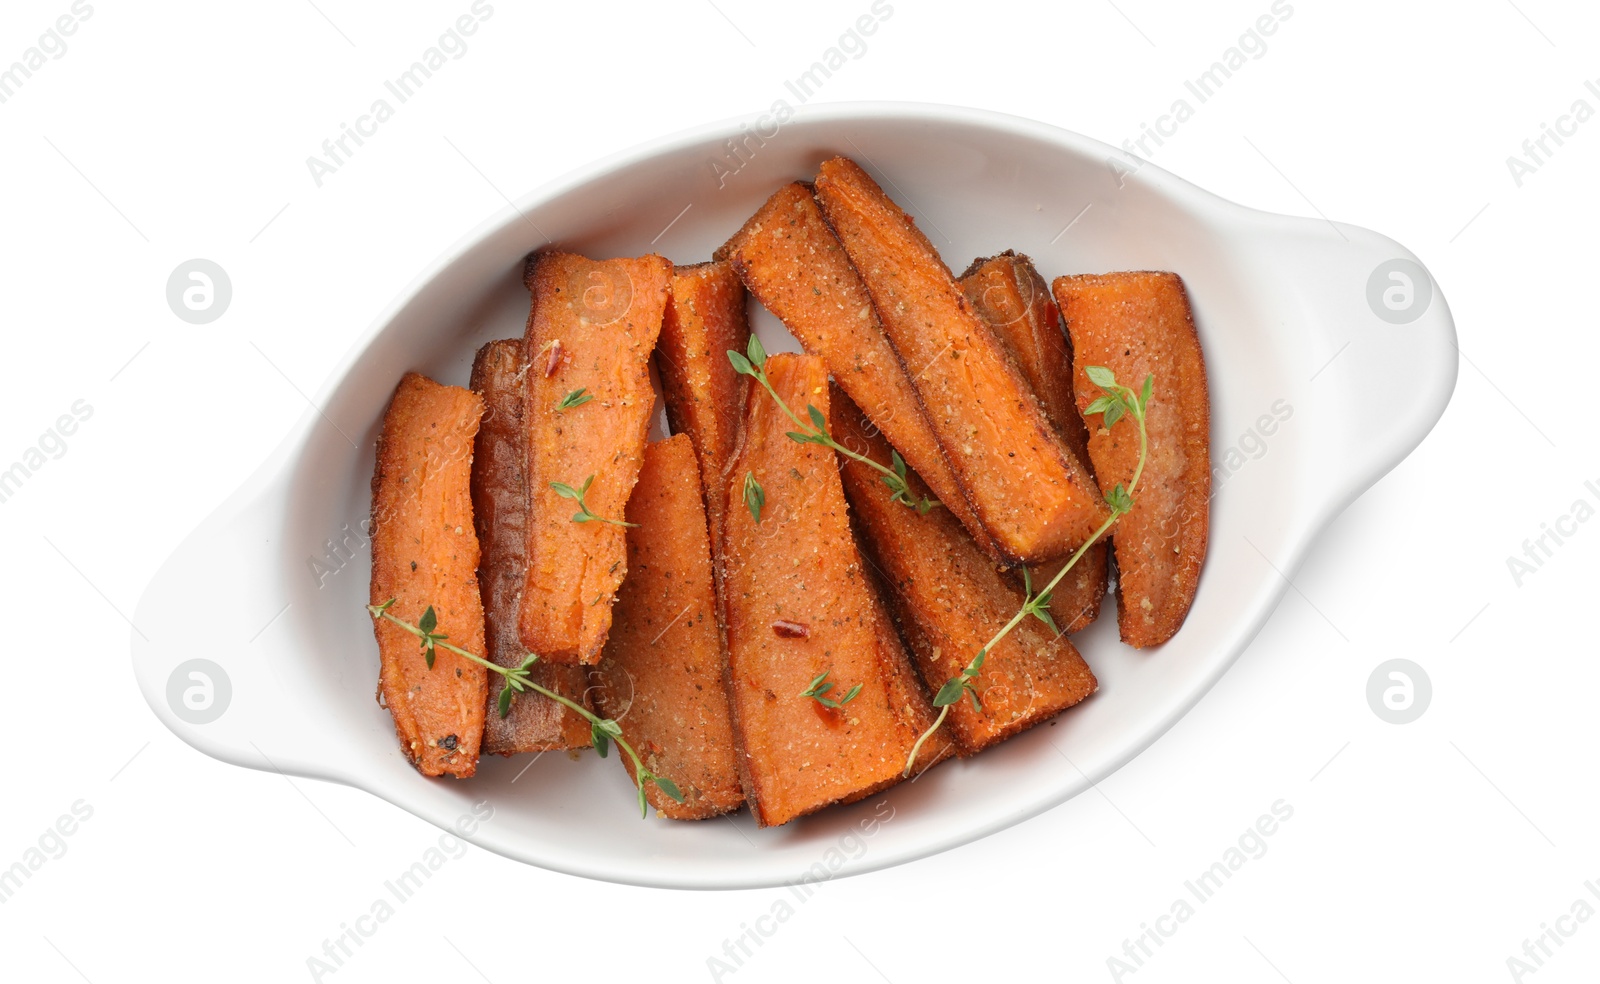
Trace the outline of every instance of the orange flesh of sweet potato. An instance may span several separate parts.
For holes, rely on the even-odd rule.
[[[613,625],[599,664],[590,671],[596,684],[595,699],[602,714],[616,720],[649,771],[673,781],[686,798],[681,805],[650,784],[645,790],[648,801],[664,816],[674,819],[701,819],[736,810],[744,803],[724,682],[723,656],[700,476],[691,439],[681,434],[646,446],[638,483],[626,507],[627,520],[638,525],[626,531],[629,574],[618,594]],[[633,760],[619,751],[618,757],[634,776]]]
[[[747,380],[735,372],[725,353],[730,350],[744,352],[749,338],[745,288],[728,262],[715,262],[675,268],[656,355],[668,419],[674,433],[686,433],[693,443],[707,495],[705,505],[712,542],[719,545],[724,503],[718,492],[723,486],[723,470],[734,452],[747,389]]]
[[[1028,257],[1010,252],[975,261],[959,282],[972,310],[988,324],[1016,362],[1062,440],[1079,463],[1089,462],[1087,430],[1078,412],[1073,387],[1071,348],[1049,289]],[[1093,544],[1054,591],[1050,609],[1064,633],[1080,631],[1097,619],[1109,580],[1108,540]],[[1066,562],[1062,560],[1039,565],[1031,572],[1035,586],[1047,584]]]
[[[885,334],[866,288],[805,184],[793,183],[779,190],[717,254],[729,258],[752,294],[781,320],[809,353],[822,357],[839,385],[868,413],[911,468],[925,476],[935,498],[960,519],[978,541],[998,559],[1000,555],[974,513],[925,414],[909,373]]]
[[[879,473],[853,460],[842,457],[842,478],[861,536],[889,586],[897,616],[928,690],[935,691],[956,676],[1024,604],[1024,591],[980,551],[959,524],[941,510],[921,517],[890,499],[892,494]],[[962,754],[967,756],[1052,716],[1084,699],[1096,689],[1095,677],[1071,642],[1032,617],[1021,622],[988,655],[975,683],[982,709],[975,709],[966,697],[951,706],[947,725]],[[868,420],[840,393],[834,393],[834,436],[844,445],[879,461],[888,449]],[[907,477],[914,491],[921,491],[921,481],[913,474]]]
[[[500,666],[519,667],[528,654],[519,637],[518,611],[526,570],[526,430],[523,423],[524,346],[522,338],[489,342],[478,351],[472,367],[471,387],[484,400],[485,411],[476,442],[471,477],[472,502],[481,555],[478,571],[486,622],[486,658]],[[516,695],[507,717],[501,718],[496,701],[502,680],[497,676],[489,690],[482,749],[484,753],[505,755],[589,746],[591,741],[589,723],[577,713],[532,690]],[[583,705],[589,681],[583,667],[539,662],[528,671],[535,682]]]
[[[759,825],[777,825],[834,803],[859,799],[898,781],[913,743],[934,718],[931,706],[916,680],[908,658],[872,584],[851,535],[835,454],[824,446],[796,443],[785,434],[796,428],[767,394],[752,392],[740,447],[729,474],[724,583],[724,620],[728,640],[729,684],[742,777]],[[803,417],[808,403],[828,413],[827,372],[820,358],[785,353],[770,357],[765,366],[775,390]],[[860,695],[835,710],[798,695],[824,671],[835,685],[828,695],[835,700],[860,683]],[[749,471],[764,488],[766,504],[757,523],[742,499],[743,477]],[[925,746],[919,769],[947,754],[946,741],[935,735]]]
[[[867,287],[888,336],[908,369],[934,431],[982,524],[1009,563],[1038,562],[1058,559],[1088,540],[1109,514],[1091,475],[1068,451],[991,329],[971,311],[958,285],[930,242],[857,164],[845,158],[833,158],[822,165],[816,180],[816,194],[823,211]]]
[[[1155,375],[1153,396],[1147,414],[1148,457],[1131,509],[1112,530],[1113,550],[1118,569],[1119,627],[1123,642],[1139,648],[1165,643],[1181,626],[1192,604],[1207,547],[1210,491],[1209,438],[1209,402],[1204,361],[1182,279],[1170,272],[1134,272],[1056,278],[1053,288],[1073,343],[1075,392],[1080,410],[1101,394],[1086,376],[1086,366],[1103,365],[1114,372],[1119,383],[1138,390],[1147,375]],[[1102,489],[1130,481],[1138,460],[1137,424],[1126,417],[1108,431],[1099,415],[1089,420],[1089,451]]]
[[[428,606],[434,607],[440,631],[454,644],[475,654],[483,651],[484,619],[476,575],[479,557],[469,486],[474,443],[484,405],[476,394],[409,372],[402,380],[386,412],[378,444],[373,482],[371,604],[378,605],[394,598],[390,613],[416,626]],[[379,698],[391,713],[403,751],[423,775],[468,777],[475,773],[484,723],[487,670],[477,664],[439,648],[432,669],[428,667],[417,637],[385,619],[374,620],[380,659]]]
[[[531,258],[526,276],[533,302],[525,339],[529,370],[526,378],[524,423],[528,431],[528,563],[519,615],[519,635],[525,647],[550,662],[588,664],[597,661],[609,627],[615,592],[627,573],[624,527],[600,519],[577,523],[578,502],[559,496],[552,482],[579,489],[594,476],[584,502],[595,517],[620,521],[637,475],[654,400],[647,367],[660,331],[672,265],[660,256],[595,261],[569,253],[549,252]],[[566,396],[581,389],[594,399],[573,408],[558,409]]]

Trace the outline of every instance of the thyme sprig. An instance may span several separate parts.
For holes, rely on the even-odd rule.
[[[680,803],[684,802],[684,795],[674,782],[647,769],[637,753],[623,737],[620,724],[612,719],[600,717],[580,704],[533,681],[529,672],[539,658],[532,653],[518,667],[503,667],[446,641],[449,636],[436,632],[438,621],[434,608],[429,605],[415,626],[389,612],[397,599],[392,598],[382,604],[365,606],[373,618],[387,620],[419,638],[429,670],[433,668],[436,648],[443,648],[501,675],[506,680],[498,698],[497,707],[502,719],[509,714],[514,695],[532,691],[555,701],[585,718],[590,724],[593,743],[598,754],[606,758],[610,742],[614,740],[635,766],[635,781],[642,818],[649,814],[644,785],[652,782],[667,796]]]
[[[639,525],[621,520],[600,516],[592,512],[586,504],[585,497],[596,476],[591,474],[578,489],[562,482],[550,482],[550,487],[561,497],[571,499],[578,503],[579,511],[572,518],[572,522],[581,523],[596,521],[627,527],[635,527]]]
[[[845,693],[843,697],[838,699],[829,698],[825,695],[836,685],[827,679],[832,670],[828,670],[814,678],[807,687],[798,696],[802,698],[812,698],[826,708],[833,709],[841,707],[857,697],[863,689],[863,683],[857,683]]]
[[[982,706],[974,683],[988,654],[1027,617],[1032,616],[1043,622],[1059,637],[1061,632],[1048,609],[1053,591],[1093,544],[1099,541],[1119,519],[1133,509],[1134,496],[1148,457],[1146,413],[1153,394],[1154,376],[1147,376],[1140,392],[1118,383],[1113,372],[1105,367],[1091,366],[1086,369],[1087,378],[1103,392],[1084,409],[1085,416],[1100,414],[1107,429],[1126,416],[1135,421],[1138,429],[1139,453],[1134,473],[1127,484],[1118,483],[1105,497],[1111,513],[1038,594],[1034,594],[1029,570],[1023,567],[1025,600],[1015,615],[1004,625],[957,675],[949,679],[938,691],[933,702],[940,710],[934,722],[917,740],[907,758],[903,775],[909,776],[922,746],[944,722],[951,706],[967,694],[975,710],[982,711]]]
[[[800,429],[787,432],[787,436],[799,443],[810,443],[824,446],[881,472],[882,479],[892,492],[891,500],[915,509],[921,515],[942,504],[930,498],[913,496],[907,478],[907,467],[897,451],[892,451],[891,464],[886,466],[840,444],[829,434],[825,415],[813,405],[806,406],[809,422],[802,420],[776,392],[764,370],[767,355],[759,339],[753,333],[749,339],[746,353],[728,349],[727,354],[737,373],[752,377],[764,388],[788,418]]]

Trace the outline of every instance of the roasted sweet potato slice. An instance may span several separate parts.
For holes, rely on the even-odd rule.
[[[624,735],[652,772],[674,781],[686,799],[681,805],[652,784],[645,787],[648,801],[664,816],[674,819],[702,819],[735,810],[744,802],[724,681],[723,659],[700,474],[691,440],[683,433],[646,446],[638,482],[626,507],[627,520],[637,525],[627,530],[629,575],[618,593],[613,624],[600,663],[590,671],[596,685],[593,698],[603,714],[620,722]],[[627,755],[619,755],[631,776],[636,769]]]
[[[589,664],[597,661],[611,622],[615,592],[626,574],[626,548],[621,518],[636,478],[654,399],[647,368],[660,331],[672,265],[660,256],[596,261],[561,251],[531,257],[525,278],[533,299],[525,340],[529,370],[526,377],[524,423],[528,431],[528,562],[519,615],[519,635],[525,647],[549,662]],[[583,495],[582,504],[557,490],[557,483]]]
[[[1109,367],[1123,385],[1138,388],[1147,375],[1155,375],[1153,398],[1147,413],[1148,457],[1131,512],[1120,519],[1112,532],[1118,579],[1120,636],[1126,644],[1140,648],[1162,644],[1180,629],[1193,601],[1208,542],[1210,485],[1209,444],[1209,400],[1203,355],[1181,277],[1163,271],[1057,277],[1052,289],[1066,322],[1074,350],[1074,386],[1080,411],[1102,392],[1086,377],[1087,366]],[[1138,460],[1137,424],[1126,417],[1108,431],[1098,415],[1090,420],[1089,452],[1103,490],[1130,480]]]
[[[923,475],[935,498],[963,522],[978,541],[998,559],[1000,555],[967,500],[929,422],[905,366],[886,336],[865,286],[821,212],[808,186],[795,182],[777,191],[716,254],[729,259],[753,295],[779,318],[809,353],[822,357],[833,376],[858,405],[864,408],[911,468]]]
[[[843,482],[867,556],[874,559],[889,588],[893,608],[928,690],[935,691],[960,672],[1025,602],[1024,592],[978,549],[957,521],[941,510],[921,517],[890,500],[892,493],[879,473],[851,459],[841,457]],[[962,755],[970,755],[1052,716],[1084,699],[1096,689],[1095,677],[1070,641],[1030,616],[989,652],[976,682],[981,710],[965,698],[952,706],[946,723]],[[834,437],[841,443],[876,460],[887,454],[887,446],[862,413],[839,391],[833,395]],[[907,477],[915,492],[920,492],[921,481],[913,474]]]
[[[893,625],[867,575],[850,530],[835,454],[826,448],[789,439],[793,425],[766,394],[751,394],[740,448],[729,474],[724,585],[724,615],[728,644],[730,694],[742,774],[758,823],[775,826],[834,803],[858,800],[897,781],[918,735],[933,721],[933,713]],[[827,371],[819,357],[789,354],[768,358],[766,368],[775,390],[800,413],[808,403],[828,414]],[[829,699],[839,699],[859,684],[859,694],[837,709],[800,695],[823,672],[834,685]],[[742,486],[747,473],[762,485],[766,500],[758,523],[742,499]],[[925,744],[919,769],[948,753],[948,739],[936,736]]]
[[[713,262],[675,268],[656,355],[668,420],[674,433],[686,433],[693,443],[708,494],[705,506],[713,544],[720,544],[722,511],[725,505],[721,494],[723,471],[735,449],[748,381],[734,371],[725,353],[730,350],[744,352],[749,336],[745,288],[728,262]]]
[[[1109,514],[1091,475],[1070,453],[1031,394],[1021,373],[988,326],[971,311],[958,285],[930,242],[906,215],[859,166],[845,158],[833,158],[822,165],[814,186],[823,211],[866,286],[888,336],[904,362],[946,456],[985,530],[1010,563],[1034,563],[1058,559],[1088,540]]]
[[[470,390],[440,384],[413,372],[401,380],[386,412],[378,443],[372,489],[372,605],[394,599],[390,613],[415,625],[432,605],[439,629],[457,645],[474,653],[483,652],[484,618],[476,573],[480,557],[469,486],[475,439],[484,406]],[[421,774],[465,778],[475,774],[484,724],[488,672],[477,664],[440,648],[430,670],[416,636],[379,618],[374,623],[380,657],[379,700],[391,712],[402,749]]]
[[[471,387],[484,401],[485,411],[475,444],[471,478],[473,512],[481,553],[478,576],[485,614],[487,658],[499,666],[520,667],[528,654],[519,637],[518,612],[526,571],[526,526],[527,492],[525,477],[527,432],[523,422],[524,350],[522,338],[489,342],[478,351],[472,367]],[[482,747],[483,753],[505,755],[589,746],[591,742],[589,723],[575,712],[532,690],[518,695],[504,719],[497,710],[498,687],[490,687]],[[583,667],[539,662],[529,671],[535,682],[583,705],[589,684]]]
[[[959,281],[970,306],[993,330],[1017,364],[1063,442],[1080,463],[1088,462],[1087,431],[1077,409],[1073,388],[1071,349],[1050,290],[1027,256],[1008,251],[993,257],[975,260]],[[1093,544],[1054,593],[1051,610],[1061,628],[1069,634],[1079,631],[1097,619],[1109,580],[1108,539]],[[1048,583],[1064,564],[1064,560],[1041,564],[1031,572],[1036,584]]]

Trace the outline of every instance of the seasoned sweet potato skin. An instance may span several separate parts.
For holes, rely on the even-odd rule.
[[[674,819],[703,819],[738,809],[744,802],[724,681],[723,658],[700,473],[690,438],[680,434],[646,446],[639,479],[625,511],[629,522],[638,524],[627,531],[629,575],[618,594],[613,623],[600,663],[590,671],[595,683],[594,698],[603,715],[618,720],[627,739],[650,771],[674,781],[686,798],[680,805],[651,783],[645,790],[648,801],[663,816]],[[631,758],[618,754],[631,776],[636,774]]]
[[[1087,366],[1104,365],[1125,385],[1137,388],[1148,374],[1155,375],[1153,398],[1147,413],[1148,457],[1131,512],[1119,520],[1112,533],[1118,576],[1120,637],[1126,644],[1141,648],[1160,645],[1179,630],[1192,604],[1207,549],[1210,499],[1209,400],[1204,358],[1181,277],[1164,271],[1058,277],[1052,287],[1073,342],[1075,395],[1081,411],[1101,393],[1086,376]],[[1099,482],[1104,490],[1129,481],[1138,461],[1137,424],[1126,417],[1108,431],[1099,416],[1086,418],[1090,428],[1089,450]]]
[[[668,419],[674,433],[686,433],[693,443],[706,490],[721,490],[724,468],[734,452],[749,381],[734,371],[725,353],[730,350],[744,352],[749,338],[745,288],[730,264],[721,261],[676,268],[671,281],[670,294],[655,355]],[[725,505],[720,495],[710,494],[704,503],[713,543],[720,543],[722,512]]]
[[[552,482],[580,488],[591,475],[594,479],[584,501],[595,516],[619,520],[637,476],[654,400],[648,365],[660,331],[671,272],[670,262],[658,256],[596,261],[570,253],[546,252],[530,258],[526,279],[533,300],[525,340],[529,369],[525,386],[524,422],[528,432],[528,563],[519,615],[519,633],[524,647],[550,662],[590,664],[597,661],[611,622],[615,591],[627,573],[624,528],[607,521],[574,522],[578,503],[556,494]],[[565,396],[581,389],[594,399],[575,407],[560,409]]]
[[[922,516],[891,499],[892,493],[876,470],[844,457],[840,471],[866,555],[874,560],[889,589],[897,618],[930,693],[958,674],[1022,606],[1026,598],[1017,583],[993,565],[954,519],[939,509]],[[1066,635],[1057,635],[1035,618],[1022,622],[988,654],[976,683],[982,709],[975,709],[967,698],[951,705],[947,726],[962,755],[970,755],[1047,719],[1088,697],[1097,687],[1093,674]],[[838,391],[834,392],[834,435],[841,443],[875,460],[885,460],[889,450],[865,416]],[[914,473],[907,477],[915,493],[921,494],[922,484]]]
[[[867,287],[888,336],[907,367],[935,432],[982,525],[1010,563],[1035,563],[1060,558],[1088,540],[1109,514],[1091,474],[1071,456],[992,330],[975,315],[937,251],[911,220],[858,165],[846,158],[833,158],[822,165],[814,185],[821,208]]]
[[[471,481],[473,512],[481,553],[478,576],[485,614],[486,658],[500,666],[519,667],[528,654],[519,637],[518,613],[526,570],[526,430],[523,423],[524,340],[506,339],[485,344],[474,358],[470,386],[484,402],[484,414],[475,444]],[[586,747],[591,743],[589,724],[579,714],[532,690],[518,695],[504,719],[497,710],[498,686],[489,687],[482,752],[503,755]],[[584,705],[588,677],[582,667],[539,662],[529,671],[534,682]]]
[[[483,404],[477,395],[462,388],[442,385],[416,373],[404,375],[386,411],[378,443],[372,489],[372,574],[369,597],[375,606],[394,598],[390,613],[416,625],[429,605],[435,609],[439,627],[456,645],[475,653],[483,652],[484,619],[476,574],[479,558],[470,491],[470,473]],[[380,657],[379,700],[391,712],[403,752],[423,775],[465,778],[475,774],[484,723],[487,670],[442,648],[430,670],[415,636],[387,620],[375,619],[374,626]]]
[[[729,475],[724,584],[724,615],[729,651],[729,683],[742,775],[758,824],[778,825],[831,804],[859,799],[898,781],[913,743],[934,717],[893,626],[867,576],[851,533],[834,453],[818,445],[798,443],[785,436],[794,426],[770,399],[751,394],[742,442]],[[828,414],[827,371],[819,358],[785,353],[766,362],[773,388],[799,413],[808,403]],[[799,696],[814,677],[827,671],[836,698],[861,683],[860,695],[836,710]],[[762,485],[767,500],[758,524],[742,501],[742,481],[748,471]],[[948,741],[937,737],[927,742],[919,770],[948,752]]]
[[[1064,444],[1081,466],[1089,462],[1087,430],[1077,408],[1073,386],[1071,347],[1049,288],[1027,256],[1008,251],[993,257],[976,259],[959,281],[969,305],[991,328],[1017,364]],[[1080,631],[1097,619],[1109,582],[1108,539],[1093,544],[1055,591],[1050,608],[1059,625],[1068,634]],[[1064,560],[1038,565],[1032,572],[1035,583],[1048,583],[1064,564]]]
[[[925,413],[910,374],[886,335],[864,284],[823,215],[808,185],[793,182],[775,193],[716,254],[729,259],[752,294],[784,323],[809,354],[820,356],[845,392],[864,409],[912,468],[925,476],[935,498],[961,520],[985,549],[998,559],[1000,554],[968,502]]]

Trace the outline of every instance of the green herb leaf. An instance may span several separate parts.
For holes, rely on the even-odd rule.
[[[581,500],[583,494],[571,486],[560,482],[551,482],[550,487],[561,497],[576,500]]]
[[[1106,412],[1115,402],[1111,396],[1107,395],[1101,395],[1095,399],[1084,409],[1084,416],[1091,416]]]
[[[838,703],[840,707],[847,704],[861,693],[864,683],[858,683],[845,693]]]
[[[434,607],[429,605],[425,610],[418,623],[418,628],[425,634],[431,634],[437,626],[437,616]]]
[[[960,700],[967,683],[965,676],[959,675],[950,679],[940,688],[933,701],[933,707],[944,707],[954,704]]]
[[[674,782],[664,777],[651,775],[651,778],[655,785],[670,798],[679,803],[685,802],[685,797]]]
[[[1121,418],[1124,414],[1123,404],[1119,401],[1114,401],[1111,406],[1106,409],[1103,415],[1104,426],[1108,429],[1115,425]]]
[[[749,361],[757,368],[763,368],[768,355],[758,337],[753,332],[748,339],[747,350]]]
[[[823,413],[814,405],[808,404],[807,409],[808,415],[818,434],[823,435],[827,435],[827,422]]]
[[[982,712],[982,706],[975,688],[968,684],[965,689],[971,701],[974,710],[978,712]]]
[[[906,478],[907,474],[907,467],[903,459],[897,450],[891,449],[891,469],[903,482]]]
[[[513,688],[509,678],[506,684],[502,689],[498,698],[498,708],[499,714],[502,719],[508,717],[512,702],[513,696]]]
[[[434,667],[435,661],[435,649],[431,637],[423,641],[424,656],[426,665],[430,670]]]
[[[1114,373],[1104,366],[1088,366],[1085,371],[1089,381],[1102,388],[1109,388],[1116,385],[1116,379]]]
[[[1119,483],[1105,496],[1107,504],[1119,515],[1127,513],[1133,506],[1133,501],[1123,484]]]
[[[744,501],[752,516],[754,522],[759,523],[761,519],[761,512],[765,502],[764,490],[751,472],[747,472],[743,486],[743,495]]]
[[[575,408],[595,399],[593,395],[587,394],[585,387],[567,393],[557,405],[556,410],[559,412]]]
[[[594,747],[600,758],[607,758],[610,738],[606,732],[602,730],[598,722],[591,723],[591,736]]]
[[[1028,567],[1025,563],[1022,568],[1025,590],[1025,598],[1032,600],[1032,593],[1031,574]]]
[[[1140,409],[1141,415],[1147,409],[1153,395],[1154,375],[1150,374],[1146,378],[1144,382],[1140,399]]]
[[[728,350],[727,355],[736,372],[741,375],[755,375],[755,370],[750,361],[746,356],[734,350]]]

